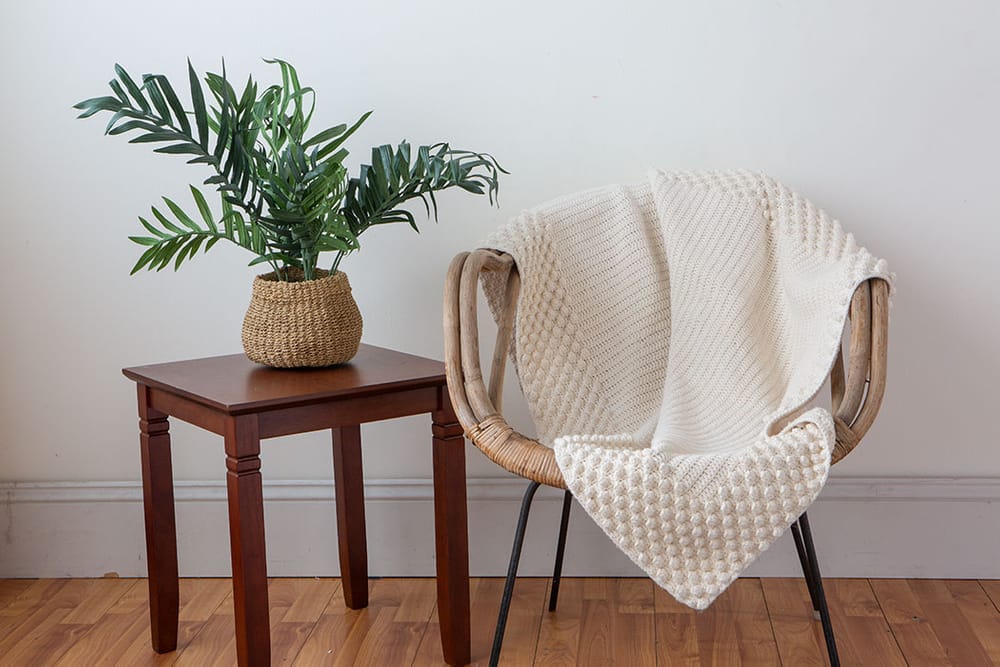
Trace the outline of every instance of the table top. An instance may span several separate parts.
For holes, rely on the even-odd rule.
[[[243,354],[229,355],[125,368],[122,374],[138,383],[184,397],[229,414],[237,414],[325,401],[333,399],[368,395],[428,386],[445,385],[445,368],[443,362],[370,345],[362,344],[356,357],[347,364],[325,368],[280,369],[255,364]]]

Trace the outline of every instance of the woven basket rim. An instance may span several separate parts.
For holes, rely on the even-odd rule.
[[[271,272],[255,276],[253,283],[253,289],[259,293],[264,293],[275,296],[282,295],[300,295],[307,292],[331,288],[339,290],[352,291],[347,275],[342,270],[332,274],[324,270],[317,270],[317,274],[325,274],[311,280],[303,280],[283,281],[277,280],[275,272]]]

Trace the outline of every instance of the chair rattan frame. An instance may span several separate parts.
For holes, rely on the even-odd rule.
[[[520,286],[520,279],[515,260],[508,254],[488,248],[457,254],[448,270],[444,295],[444,329],[447,382],[453,406],[468,438],[489,458],[503,468],[526,479],[565,490],[566,485],[550,448],[516,431],[503,417],[501,403],[505,369],[512,339]],[[849,312],[850,331],[846,362],[843,350],[839,352],[830,374],[836,441],[832,462],[837,463],[856,448],[875,420],[883,399],[886,383],[889,287],[884,279],[874,278],[861,283],[853,294]],[[485,380],[481,369],[478,323],[478,282],[482,272],[500,272],[506,284],[489,378]]]

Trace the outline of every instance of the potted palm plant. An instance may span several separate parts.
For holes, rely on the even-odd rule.
[[[260,90],[251,75],[240,93],[230,83],[224,70],[201,77],[188,62],[191,109],[185,108],[166,75],[146,74],[137,82],[118,64],[109,84],[113,94],[76,103],[80,119],[109,111],[106,135],[131,134],[130,143],[154,144],[154,152],[187,157],[190,164],[203,165],[210,171],[200,187],[190,185],[194,214],[165,196],[161,207],[153,206],[151,216],[138,218],[147,234],[128,237],[145,248],[131,271],[173,269],[222,240],[237,244],[255,255],[249,265],[268,264],[271,272],[256,277],[242,332],[244,350],[253,361],[278,367],[323,366],[344,363],[354,356],[360,342],[362,321],[347,278],[339,266],[346,255],[359,249],[359,236],[371,227],[403,222],[419,232],[415,216],[403,205],[419,198],[428,214],[437,218],[436,192],[457,188],[495,200],[501,168],[490,154],[453,149],[445,142],[411,149],[409,142],[373,147],[370,160],[352,177],[343,163],[349,153],[343,144],[372,113],[367,111],[356,122],[308,132],[315,105],[315,90],[301,85],[295,68],[283,60],[267,60],[280,68],[281,82]],[[204,186],[216,190],[218,207],[210,205]],[[333,254],[330,264],[319,263],[323,254]]]

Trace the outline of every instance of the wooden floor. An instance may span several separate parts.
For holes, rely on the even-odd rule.
[[[825,665],[821,627],[814,619],[802,579],[739,579],[708,611],[696,613],[680,605],[646,579],[594,579],[564,579],[557,613],[547,613],[548,579],[519,579],[511,611],[502,662],[509,665]],[[146,580],[126,579],[0,580],[0,665],[230,665],[235,663],[231,589],[229,579],[188,579],[181,582],[180,638],[178,651],[158,657],[149,647]],[[842,659],[844,665],[1000,665],[1000,581],[829,579],[825,584]],[[433,579],[373,579],[369,609],[356,612],[345,609],[336,579],[272,579],[269,586],[273,665],[441,665]],[[502,587],[501,579],[475,579],[472,583],[473,657],[477,665],[486,663]]]

